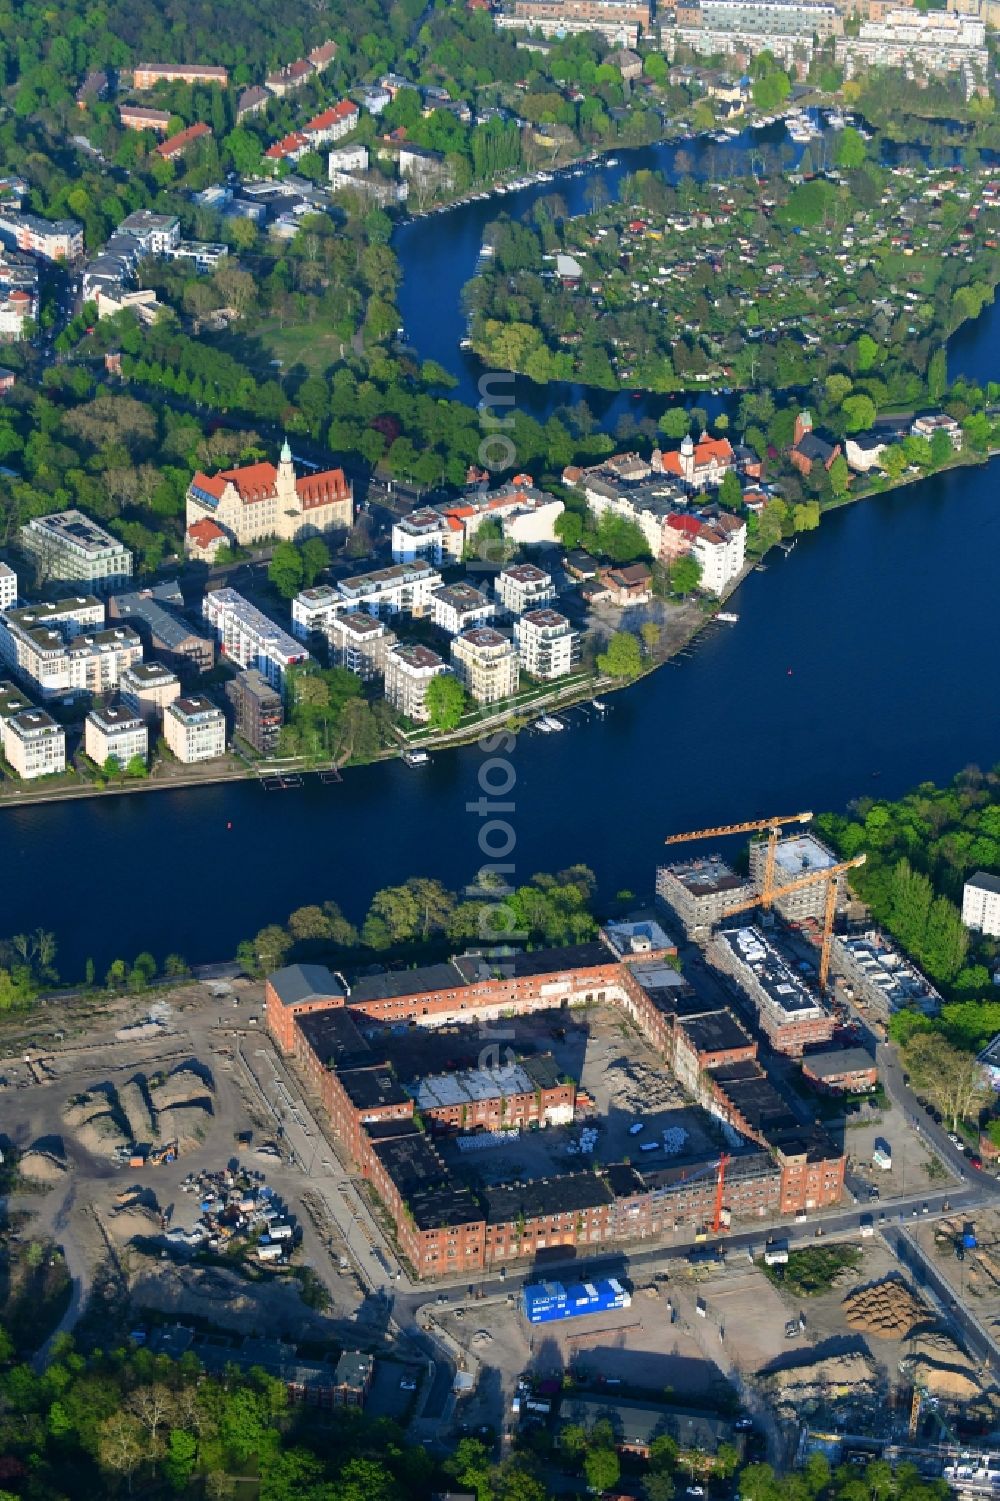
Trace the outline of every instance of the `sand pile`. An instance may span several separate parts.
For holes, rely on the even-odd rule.
[[[928,1308],[900,1277],[889,1277],[882,1281],[854,1289],[843,1301],[842,1306],[846,1322],[849,1327],[879,1338],[892,1339],[903,1339],[930,1316]]]
[[[150,1096],[156,1116],[158,1137],[161,1142],[176,1140],[181,1151],[191,1150],[203,1136],[205,1119],[213,1114],[213,1091],[211,1083],[192,1063],[180,1065],[164,1079],[150,1084]]]
[[[977,1373],[977,1367],[946,1333],[926,1330],[914,1337],[911,1356],[908,1362],[913,1380],[932,1394],[952,1400],[968,1400],[978,1398],[982,1393],[982,1384]]]
[[[21,1176],[28,1181],[41,1184],[53,1184],[59,1182],[67,1171],[67,1164],[50,1152],[32,1148],[22,1155],[18,1165]]]
[[[119,1104],[129,1123],[132,1141],[142,1143],[151,1142],[156,1136],[155,1122],[148,1103],[146,1081],[143,1075],[136,1075],[121,1087],[118,1092]]]

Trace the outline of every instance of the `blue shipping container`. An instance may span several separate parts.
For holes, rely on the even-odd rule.
[[[548,1282],[526,1286],[523,1290],[522,1303],[524,1313],[530,1323],[540,1323],[627,1307],[631,1305],[631,1294],[618,1279],[611,1278],[566,1286],[557,1282]]]

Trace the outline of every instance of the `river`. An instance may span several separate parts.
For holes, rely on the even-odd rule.
[[[613,698],[606,720],[571,715],[572,728],[559,736],[522,735],[510,757],[514,880],[581,860],[595,868],[604,896],[625,887],[648,893],[666,832],[804,808],[840,809],[857,796],[896,796],[921,780],[946,780],[967,763],[993,764],[1000,756],[1000,656],[996,649],[996,561],[1000,546],[995,467],[957,470],[829,515],[786,557],[774,553],[765,573],[751,573],[732,602],[740,623],[710,628],[688,655]],[[44,926],[59,935],[61,974],[75,980],[91,956],[101,974],[112,958],[176,951],[195,963],[231,956],[238,941],[302,903],[334,899],[358,920],[376,887],[424,873],[459,887],[479,868],[477,800],[484,752],[471,748],[438,755],[421,771],[394,763],[350,770],[339,787],[308,779],[302,790],[268,793],[248,783],[0,811],[3,934]],[[404,226],[400,237],[407,332],[424,354],[458,370],[456,296],[495,205],[477,203]],[[979,377],[997,368],[996,307],[956,341],[952,365]],[[534,389],[541,407],[561,393]],[[637,153],[623,153],[621,170],[633,169]],[[564,196],[583,190],[585,179],[574,178]],[[474,394],[475,367],[462,365]],[[505,206],[524,211],[513,194]],[[449,261],[439,253],[447,234]]]

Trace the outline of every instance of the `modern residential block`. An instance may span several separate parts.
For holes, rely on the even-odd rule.
[[[222,654],[244,667],[256,667],[274,687],[281,688],[288,667],[302,664],[310,659],[309,654],[299,642],[272,621],[235,590],[225,587],[208,593],[203,600],[203,613],[219,641]]]
[[[535,609],[548,604],[555,599],[556,592],[551,574],[534,564],[524,563],[506,566],[502,569],[494,580],[494,590],[502,607],[512,615],[520,615],[530,609]]]
[[[130,549],[77,509],[32,519],[18,530],[19,547],[34,562],[37,584],[84,584],[97,593],[108,592],[125,584],[132,577],[133,561]]]
[[[0,562],[0,614],[15,608],[18,591],[18,581],[16,572],[5,563]]]
[[[281,695],[257,668],[250,668],[225,684],[226,696],[234,708],[236,732],[261,756],[272,756],[277,753],[280,733],[284,720],[284,707]]]
[[[565,616],[550,607],[528,610],[514,623],[514,636],[521,668],[535,678],[547,681],[569,675],[580,662],[580,635]]]
[[[420,644],[399,644],[387,652],[385,662],[385,697],[392,707],[413,721],[419,723],[426,722],[429,716],[426,704],[427,689],[433,678],[450,670],[438,653]]]
[[[164,737],[171,752],[184,764],[192,764],[214,759],[224,754],[226,745],[225,717],[221,709],[203,696],[194,695],[189,697],[179,698],[169,704],[164,715],[163,727]]]
[[[965,882],[963,890],[962,920],[966,927],[990,937],[1000,937],[1000,876],[978,871]]]
[[[180,681],[176,674],[160,662],[138,662],[125,670],[121,676],[119,688],[121,702],[132,712],[148,723],[156,723],[162,719],[167,707],[181,695]]]
[[[87,755],[99,766],[103,765],[111,757],[123,768],[136,756],[145,762],[148,754],[148,729],[145,721],[127,706],[107,706],[91,711],[86,718],[84,729],[84,748]]]
[[[65,732],[45,710],[34,707],[25,707],[5,718],[0,708],[0,741],[5,759],[13,771],[22,779],[29,780],[65,771]]]
[[[366,682],[385,675],[386,655],[396,643],[396,635],[384,622],[359,609],[331,615],[327,620],[326,633],[334,663],[354,673]]]
[[[518,653],[512,642],[491,626],[478,626],[466,631],[451,642],[452,665],[456,675],[476,701],[482,703],[499,702],[517,693],[519,679],[519,664]]]
[[[432,622],[450,635],[456,635],[471,626],[492,618],[496,612],[496,607],[486,595],[467,583],[460,582],[434,590],[431,601]]]

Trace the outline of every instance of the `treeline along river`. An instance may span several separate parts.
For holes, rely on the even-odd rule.
[[[765,573],[751,573],[733,601],[740,623],[710,628],[687,655],[613,698],[605,720],[571,716],[572,729],[559,735],[522,734],[510,756],[516,778],[510,794],[515,880],[582,860],[596,870],[604,895],[624,887],[648,893],[666,832],[801,808],[838,809],[858,795],[894,796],[923,779],[947,779],[966,763],[1000,760],[1000,662],[997,597],[1000,520],[996,465],[948,472],[829,515],[786,557],[772,553]],[[423,873],[458,887],[473,876],[482,859],[478,846],[481,749],[436,754],[430,767],[412,771],[397,762],[350,770],[338,787],[309,778],[302,789],[269,794],[249,783],[0,810],[0,935],[42,926],[57,932],[62,976],[78,979],[89,955],[101,973],[113,957],[177,951],[193,963],[229,957],[239,940],[304,903],[334,898],[357,920],[377,887]],[[399,238],[407,331],[423,355],[438,359],[474,387],[472,367],[458,364],[458,291],[495,204],[478,203],[405,226]],[[995,306],[955,343],[953,365],[983,380],[1000,366]],[[528,205],[512,196],[505,203],[518,214]]]

